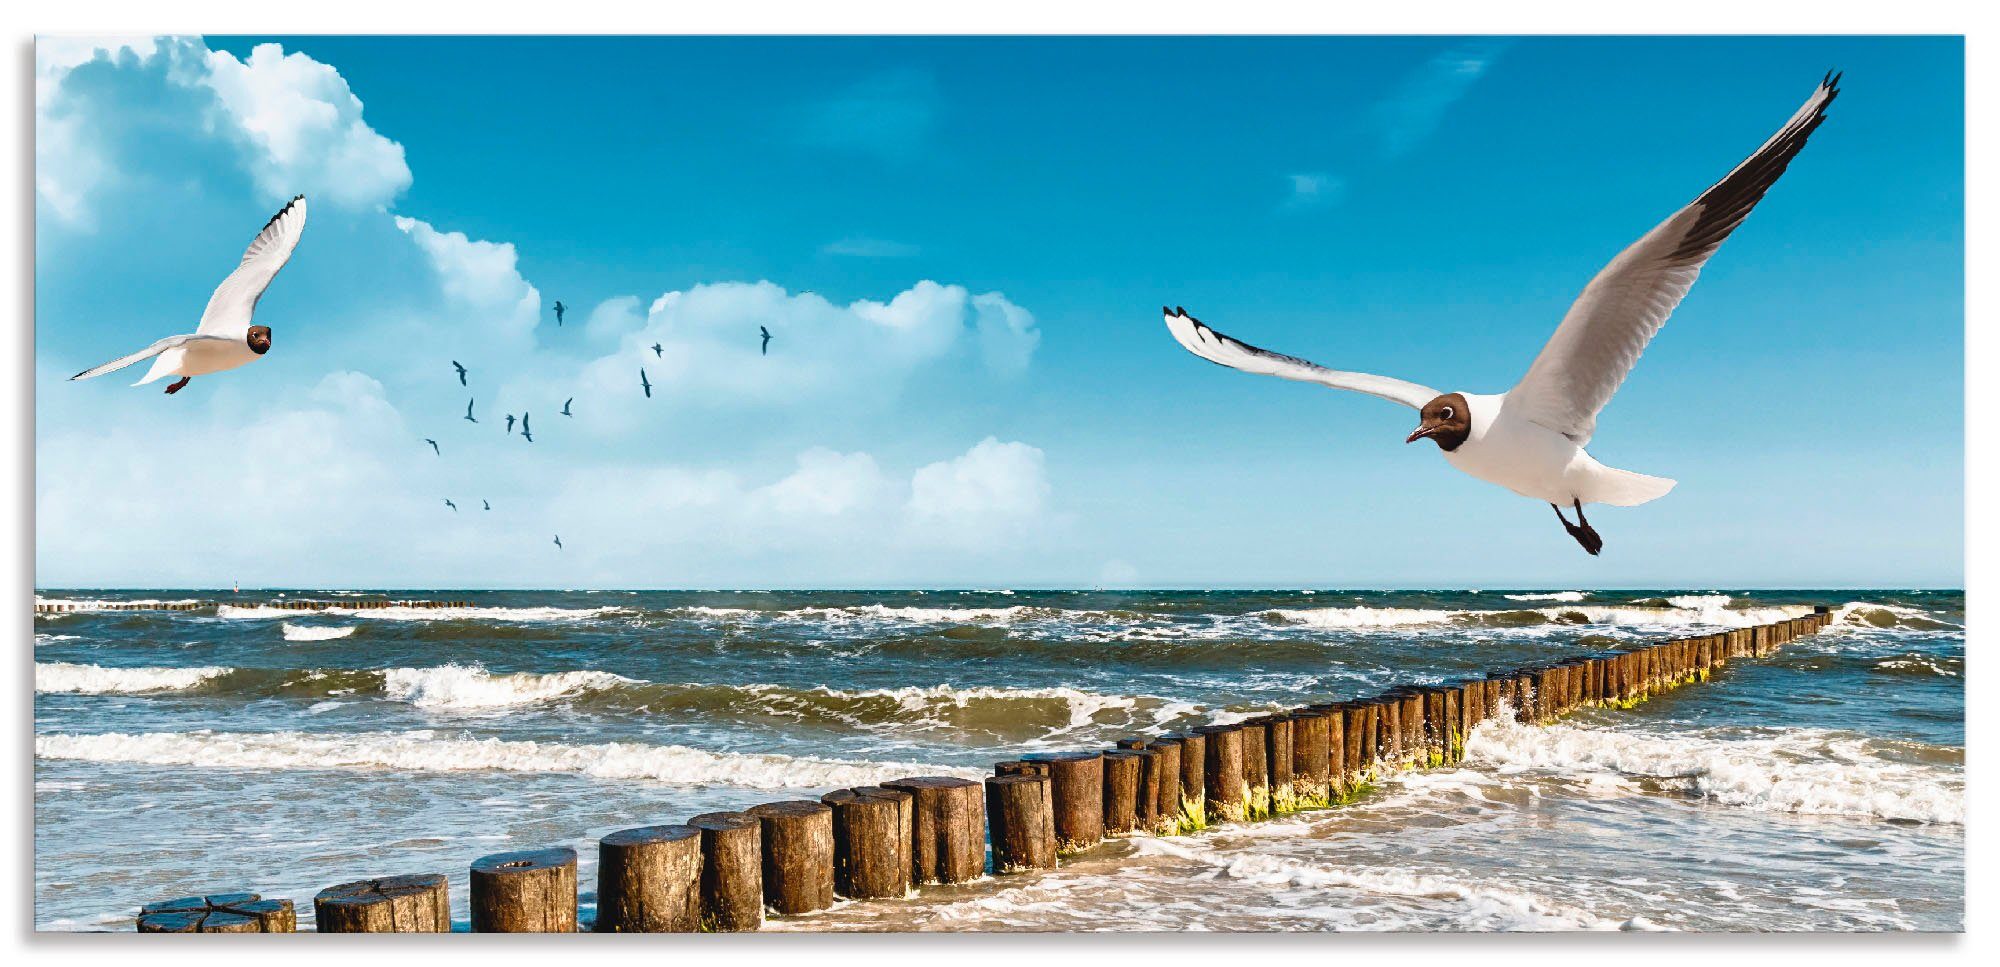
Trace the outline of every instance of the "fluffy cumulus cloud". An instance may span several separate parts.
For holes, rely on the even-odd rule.
[[[37,195],[52,229],[40,240],[38,322],[81,315],[90,276],[62,269],[144,256],[149,277],[182,280],[210,270],[207,246],[234,240],[238,221],[297,191],[313,197],[315,231],[262,306],[285,335],[277,353],[169,399],[107,379],[70,384],[67,374],[159,334],[126,326],[49,328],[37,351],[37,569],[44,583],[210,586],[376,584],[531,586],[899,583],[1001,577],[1062,528],[1042,451],[972,429],[943,429],[965,396],[1003,387],[1030,368],[1040,336],[1033,314],[1004,295],[933,280],[841,304],[768,281],[702,283],[654,295],[611,295],[574,311],[560,331],[511,241],[470,237],[442,220],[392,210],[412,179],[400,144],[366,124],[361,101],[333,66],[265,44],[241,59],[186,39],[107,39],[37,46]],[[882,97],[914,109],[881,135],[896,143],[927,127],[926,85],[897,78],[849,92],[849,106]],[[504,415],[533,411],[536,442],[505,431]],[[122,211],[119,235],[91,230],[99,209]],[[182,251],[191,218],[205,229],[203,253]],[[928,435],[910,434],[910,407],[922,410]],[[656,389],[649,400],[639,390],[641,366]],[[471,369],[462,387],[449,362]],[[480,422],[462,419],[471,397]]]

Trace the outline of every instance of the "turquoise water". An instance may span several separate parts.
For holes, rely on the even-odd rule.
[[[396,592],[389,597],[467,600],[468,609],[301,612],[264,608],[278,593],[40,591],[41,601],[200,600],[198,610],[52,614],[36,617],[36,924],[43,929],[129,929],[132,910],[147,900],[240,887],[301,901],[331,883],[394,872],[449,872],[462,920],[465,866],[485,852],[562,843],[579,847],[587,895],[594,838],[612,830],[905,775],[957,770],[972,775],[1021,750],[1104,746],[1112,739],[1649,640],[1778,620],[1824,603],[1839,615],[1827,632],[1626,713],[1589,712],[1557,728],[1483,727],[1459,770],[1402,777],[1357,807],[1177,840],[1127,840],[1049,876],[997,878],[896,903],[850,904],[797,925],[831,929],[1890,929],[1959,930],[1963,923],[1964,600],[1956,591],[1258,592]],[[337,601],[358,592],[302,591],[287,597]],[[1200,906],[1183,900],[1191,882],[1203,883]]]

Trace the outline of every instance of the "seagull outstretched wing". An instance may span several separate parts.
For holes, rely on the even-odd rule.
[[[1364,393],[1421,410],[1426,403],[1439,395],[1436,390],[1403,380],[1363,373],[1334,370],[1300,359],[1260,349],[1216,331],[1178,308],[1163,310],[1167,327],[1178,342],[1191,353],[1214,363],[1243,371]]]
[[[1596,416],[1621,385],[1642,352],[1692,286],[1705,263],[1771,187],[1824,119],[1826,108],[1838,94],[1839,75],[1830,73],[1793,117],[1758,150],[1707,191],[1620,253],[1591,280],[1519,383],[1508,394],[1507,407],[1521,407],[1521,415],[1582,445],[1594,434]]]
[[[247,332],[255,306],[279,270],[287,263],[298,243],[306,223],[307,206],[304,195],[298,195],[268,221],[246,250],[238,267],[217,287],[208,303],[197,329],[198,333],[240,337]]]
[[[228,343],[240,341],[232,336],[201,334],[197,333],[172,336],[160,339],[144,349],[86,370],[72,376],[71,380],[87,379],[108,373],[156,356],[166,351],[193,343],[210,341]]]

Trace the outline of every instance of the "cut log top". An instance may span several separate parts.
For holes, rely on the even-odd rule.
[[[697,838],[700,830],[690,825],[657,825],[619,830],[604,836],[600,841],[601,846],[620,847],[632,847]]]
[[[743,812],[729,812],[725,811],[700,814],[689,819],[685,825],[701,830],[724,831],[756,827],[760,825],[758,819]]]
[[[884,784],[888,789],[909,791],[918,790],[954,789],[965,787],[977,786],[980,784],[973,780],[955,777],[930,776],[899,779]]]
[[[137,931],[149,933],[291,933],[296,931],[296,918],[292,902],[284,899],[264,899],[257,893],[240,892],[178,898],[142,906],[137,922]]]
[[[524,875],[538,871],[557,867],[574,866],[578,857],[574,849],[567,847],[551,848],[493,854],[480,858],[473,863],[471,869],[474,874],[492,876]]]

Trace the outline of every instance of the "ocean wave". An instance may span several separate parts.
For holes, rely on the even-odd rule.
[[[286,621],[281,627],[283,639],[288,641],[307,642],[329,640],[349,637],[356,631],[358,626],[331,626],[295,625]]]
[[[450,664],[426,668],[396,668],[384,670],[382,688],[385,696],[427,709],[486,709],[540,703],[573,696],[588,691],[645,683],[602,671],[494,674],[477,665]]]
[[[1531,627],[1541,625],[1599,625],[1630,628],[1744,628],[1810,614],[1810,607],[1794,606],[1730,608],[1727,595],[1702,595],[1679,598],[1680,604],[1613,606],[1586,605],[1496,610],[1465,610],[1386,608],[1363,606],[1307,609],[1274,609],[1262,613],[1277,623],[1327,629],[1413,628],[1449,624],[1489,627]]]
[[[1872,754],[1868,741],[1814,729],[1787,729],[1768,737],[1734,738],[1711,729],[1666,736],[1562,724],[1539,727],[1492,719],[1475,730],[1466,748],[1465,767],[1508,773],[1538,771],[1580,776],[1609,773],[1671,783],[1696,797],[1725,805],[1778,812],[1861,817],[1963,825],[1965,808],[1963,772],[1936,765],[1897,761]]]
[[[201,731],[185,733],[38,734],[34,753],[41,759],[258,770],[377,769],[420,772],[482,771],[569,774],[609,780],[642,780],[684,785],[769,789],[812,789],[874,784],[915,775],[952,775],[976,779],[982,771],[926,764],[780,755],[712,752],[683,746],[628,743],[577,744],[495,739],[441,738],[429,731],[324,735],[293,732],[229,733]]]
[[[35,692],[39,694],[132,694],[185,690],[233,671],[224,667],[198,667],[176,668],[154,667],[119,668],[59,662],[37,662],[35,666]]]
[[[1506,599],[1518,601],[1539,601],[1578,602],[1582,601],[1588,596],[1586,592],[1571,590],[1570,591],[1531,593],[1507,594],[1501,595]]]
[[[1861,601],[1847,602],[1834,611],[1833,628],[1868,629],[1904,629],[1922,631],[1962,631],[1965,625],[1952,622],[1922,609],[1892,604]]]
[[[585,620],[629,610],[613,606],[589,608],[529,607],[477,607],[423,608],[400,606],[377,608],[355,608],[337,607],[317,608],[305,613],[400,621],[461,621],[548,622]],[[261,620],[298,617],[302,611],[262,605],[225,605],[217,606],[217,618],[236,620]]]

